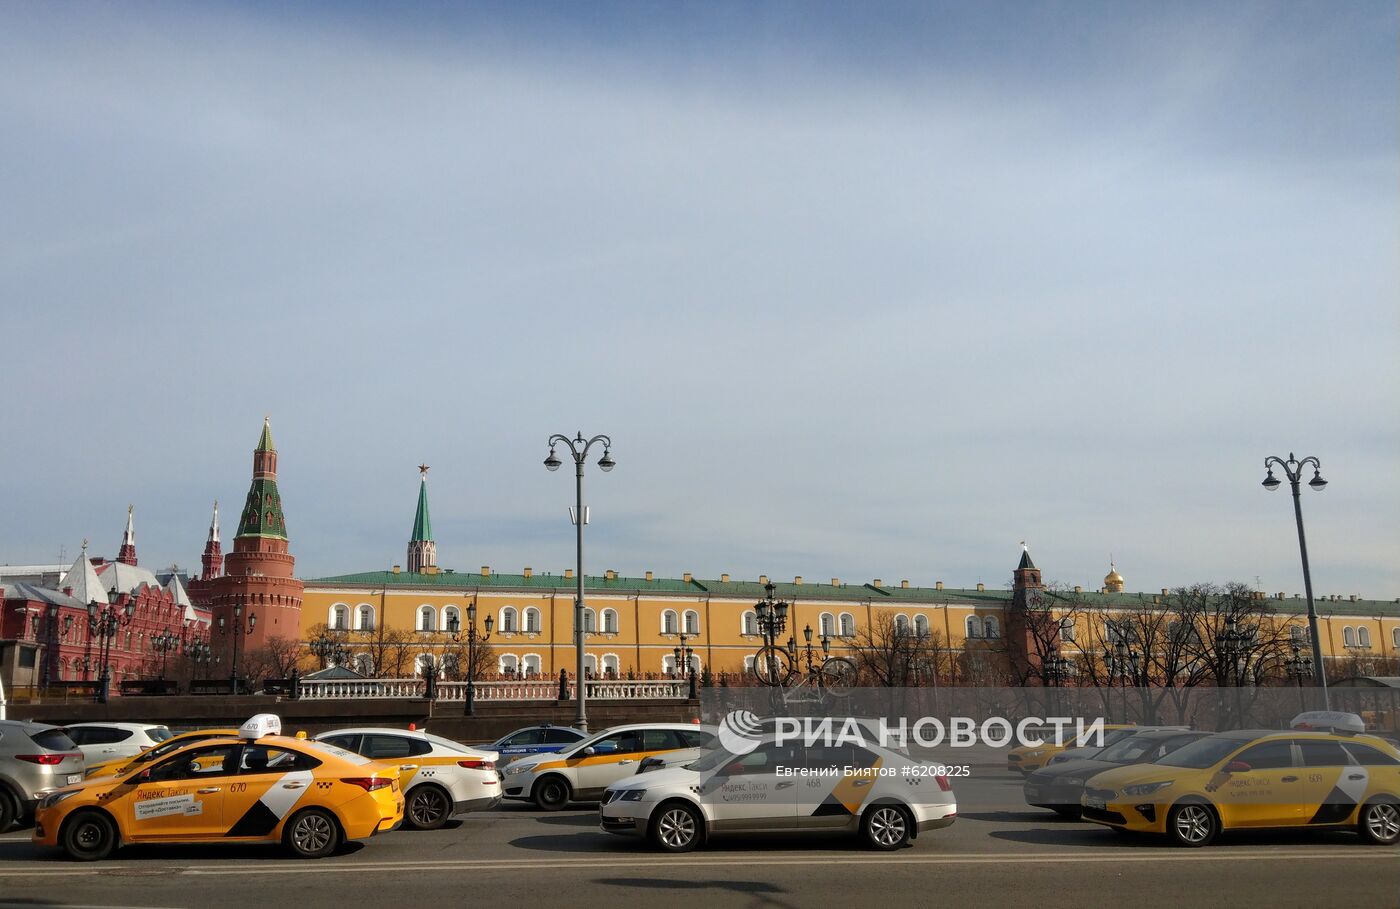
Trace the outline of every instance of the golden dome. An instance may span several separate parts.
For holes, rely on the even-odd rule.
[[[1124,578],[1117,572],[1112,560],[1110,566],[1110,572],[1104,577],[1104,589],[1108,592],[1122,592],[1125,584]]]

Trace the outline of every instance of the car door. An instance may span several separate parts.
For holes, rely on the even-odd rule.
[[[236,779],[238,756],[242,746],[236,743],[199,748],[170,757],[134,775],[135,785],[120,798],[125,838],[135,841],[171,839],[210,839],[222,836],[224,831],[224,803],[231,783]]]
[[[1368,778],[1366,769],[1353,763],[1352,759],[1339,741],[1326,739],[1299,739],[1294,742],[1301,756],[1304,781],[1303,794],[1299,808],[1300,822],[1311,825],[1346,824],[1366,794]]]
[[[576,797],[582,800],[597,799],[609,784],[634,773],[642,751],[642,730],[626,730],[604,736],[589,747],[595,752],[589,756],[581,752],[568,760],[567,764],[573,767],[575,772],[574,787]]]
[[[321,763],[316,759],[299,751],[264,744],[249,744],[244,746],[237,764],[237,775],[228,782],[224,805],[226,838],[268,838],[314,785],[312,770]]]
[[[359,752],[362,756],[397,766],[399,771],[400,790],[406,792],[415,777],[422,769],[424,755],[431,751],[431,744],[421,737],[395,735],[384,733],[365,733],[362,739]]]
[[[508,764],[523,756],[547,750],[540,747],[544,742],[546,729],[534,728],[517,732],[489,747],[500,755],[499,764]]]
[[[1214,795],[1225,827],[1258,827],[1287,826],[1299,823],[1304,786],[1302,768],[1296,765],[1293,743],[1286,739],[1273,739],[1249,746],[1222,765],[1222,770],[1232,764],[1243,764],[1242,768],[1230,773],[1217,773],[1218,783]]]
[[[712,828],[719,832],[750,831],[791,831],[797,829],[798,793],[802,770],[797,752],[802,750],[791,745],[766,742],[748,754],[734,757],[719,766],[712,775],[701,780],[696,791],[710,811]]]
[[[798,758],[807,771],[799,780],[796,801],[799,829],[808,830],[835,829],[853,826],[862,806],[873,792],[877,777],[878,757],[865,749],[852,746],[800,748]]]

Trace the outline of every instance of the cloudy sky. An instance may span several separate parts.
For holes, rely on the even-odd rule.
[[[772,4],[232,5],[4,4],[0,13],[0,272],[6,388],[0,399],[0,563],[51,562],[89,536],[94,554],[115,555],[128,502],[135,503],[143,564],[197,563],[213,499],[238,512],[263,414],[271,414],[297,568],[306,577],[387,567],[404,559],[421,461],[427,461],[440,564],[461,569],[561,571],[571,563],[571,476],[542,469],[550,432],[611,433],[618,469],[589,475],[589,570],[890,581],[1005,584],[1025,539],[1048,579],[1098,586],[1112,553],[1132,590],[1232,578],[1291,593],[1302,589],[1289,497],[1260,489],[1265,454],[1318,454],[1332,486],[1304,499],[1317,592],[1400,597],[1400,267],[1396,4],[824,4]]]

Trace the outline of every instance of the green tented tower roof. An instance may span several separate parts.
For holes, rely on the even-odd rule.
[[[421,481],[416,513],[410,542],[421,542],[433,540],[426,488],[426,475]]]

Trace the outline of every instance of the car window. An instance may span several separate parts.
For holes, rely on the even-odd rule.
[[[541,744],[544,739],[544,730],[538,729],[529,729],[515,734],[509,737],[501,743],[502,747],[517,747]]]
[[[317,740],[334,747],[354,752],[359,753],[360,740],[361,736],[357,734],[340,734],[320,738]]]
[[[379,734],[366,734],[361,752],[364,756],[378,760],[392,760],[431,752],[431,745],[425,740],[414,737]]]
[[[1358,764],[1365,766],[1392,766],[1400,764],[1400,760],[1374,747],[1354,742],[1346,742],[1344,747],[1355,759]]]
[[[238,744],[225,744],[178,754],[150,768],[148,780],[154,782],[161,782],[186,779],[194,779],[236,773],[238,765],[238,754],[242,747]]]
[[[1100,751],[1094,755],[1094,759],[1113,763],[1126,764],[1140,761],[1157,746],[1159,740],[1142,736],[1131,736],[1119,742]]]
[[[1245,743],[1240,738],[1208,736],[1180,748],[1158,761],[1160,765],[1197,769],[1203,769],[1214,765]]]
[[[301,752],[289,749],[280,749],[265,745],[252,745],[244,748],[239,763],[239,773],[287,772],[313,769],[321,764],[320,760]]]
[[[544,730],[544,743],[551,744],[569,744],[579,741],[583,736],[575,730],[562,727],[553,727],[548,729]]]
[[[745,755],[732,757],[721,766],[720,775],[727,776],[765,775],[775,772],[778,766],[796,766],[793,746],[768,743]],[[810,751],[817,749],[806,749]]]
[[[107,744],[119,742],[129,738],[133,735],[133,731],[109,727],[78,727],[70,731],[70,734],[77,733],[73,740],[79,745]]]
[[[683,747],[677,735],[671,730],[648,729],[641,732],[641,747],[637,750],[648,751],[670,750]]]
[[[1331,767],[1346,766],[1351,763],[1350,757],[1344,750],[1339,742],[1328,740],[1298,740],[1294,743],[1300,747],[1304,767]]]
[[[147,727],[144,731],[148,738],[152,741],[158,743],[163,742],[171,738],[172,734],[168,728],[163,726],[157,726],[155,727]]]
[[[1253,770],[1261,770],[1294,767],[1291,743],[1287,740],[1276,740],[1261,743],[1248,748],[1233,760],[1245,762]]]
[[[38,747],[50,750],[61,751],[71,751],[76,748],[76,742],[61,729],[53,728],[30,733],[29,737]]]
[[[677,733],[684,743],[684,747],[693,748],[709,747],[715,740],[715,736],[709,733],[695,730],[684,730]]]

